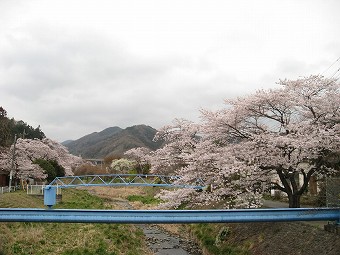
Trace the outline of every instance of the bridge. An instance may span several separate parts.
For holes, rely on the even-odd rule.
[[[100,186],[144,186],[178,188],[191,188],[200,190],[204,189],[205,185],[201,179],[197,179],[191,184],[181,183],[181,176],[176,176],[154,175],[132,174],[113,174],[111,175],[92,175],[60,177],[55,178],[44,190],[44,203],[49,209],[25,208],[5,208],[0,209],[0,222],[63,222],[86,223],[116,223],[151,224],[200,223],[205,223],[268,222],[307,221],[332,221],[336,231],[340,232],[340,207],[334,208],[292,208],[258,209],[218,210],[89,210],[75,209],[71,210],[63,209],[55,209],[51,210],[52,206],[56,204],[56,187],[65,188]]]
[[[181,176],[175,176],[139,174],[103,174],[101,175],[93,175],[73,176],[57,177],[47,186],[57,186],[61,188],[71,188],[85,186],[85,187],[96,186],[147,186],[156,187],[179,188],[184,188],[203,189],[205,185],[204,180],[197,178],[193,183],[189,184],[181,183]]]
[[[179,188],[189,188],[193,189],[200,190],[204,189],[205,185],[202,179],[197,179],[191,184],[181,183],[181,176],[152,175],[140,174],[104,174],[102,175],[90,175],[76,176],[56,177],[49,185],[45,187],[44,192],[44,204],[50,208],[56,204],[56,188],[68,188],[83,187],[106,186],[143,186],[156,187]]]

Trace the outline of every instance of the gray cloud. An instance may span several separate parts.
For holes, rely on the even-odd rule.
[[[223,99],[244,95],[260,88],[272,88],[280,78],[295,78],[302,75],[321,72],[340,56],[338,45],[337,27],[332,25],[326,19],[324,27],[321,23],[315,30],[321,32],[323,41],[310,45],[310,49],[306,49],[307,41],[316,38],[308,33],[301,32],[304,23],[299,24],[298,31],[291,27],[293,21],[288,22],[294,38],[289,39],[290,31],[286,29],[277,32],[276,27],[285,28],[285,23],[279,18],[275,18],[269,25],[267,17],[256,18],[262,11],[262,7],[253,12],[250,8],[251,20],[247,20],[248,15],[242,15],[242,19],[238,19],[238,15],[228,9],[229,16],[225,19],[222,10],[226,6],[220,1],[221,8],[211,17],[211,25],[206,17],[202,23],[189,22],[187,14],[180,12],[184,25],[179,22],[171,22],[177,9],[173,7],[170,12],[159,13],[154,17],[161,17],[160,23],[135,19],[134,13],[124,12],[124,23],[109,13],[88,18],[87,14],[94,13],[89,9],[82,14],[82,9],[74,13],[69,9],[64,13],[52,13],[53,8],[44,7],[46,12],[37,13],[35,4],[31,5],[25,1],[15,1],[17,5],[8,1],[0,3],[0,43],[0,105],[8,111],[9,115],[25,121],[34,126],[40,125],[47,136],[57,140],[76,139],[86,134],[112,126],[126,127],[137,124],[146,124],[158,128],[169,123],[177,116],[197,121],[200,108],[217,109],[223,106]],[[201,13],[206,13],[195,5],[187,4],[186,9],[196,8],[194,20],[199,21]],[[273,18],[273,12],[268,8],[263,14]],[[144,12],[146,18],[149,8],[142,6],[140,12]],[[311,5],[313,10],[322,2],[314,1]],[[56,7],[61,8],[66,2],[61,1]],[[324,12],[329,9],[324,7],[321,17],[326,18]],[[214,13],[215,9],[209,6],[210,15]],[[176,2],[174,6],[182,6],[182,2]],[[70,0],[74,8],[77,1]],[[278,17],[286,15],[283,10]],[[300,49],[301,55],[296,54]],[[236,5],[236,9],[243,7]],[[339,15],[332,13],[332,17]]]
[[[77,40],[68,39],[64,36],[55,38],[55,31],[47,30],[43,31],[35,27],[25,30],[25,39],[11,39],[11,49],[3,49],[0,64],[4,77],[9,77],[7,81],[2,83],[3,93],[20,101],[21,106],[16,107],[24,107],[27,115],[31,114],[44,121],[41,126],[59,127],[60,132],[57,136],[61,136],[64,131],[61,127],[73,126],[73,138],[98,126],[117,125],[130,125],[143,123],[160,126],[165,121],[170,121],[167,116],[175,117],[179,112],[192,111],[192,103],[197,100],[201,100],[198,96],[210,86],[208,82],[199,89],[193,85],[186,88],[185,84],[190,78],[186,72],[191,72],[193,68],[189,62],[179,58],[161,59],[145,59],[131,55],[123,48],[105,38],[99,37],[88,39],[88,35],[80,34],[76,36]],[[170,82],[172,75],[176,75],[177,85]],[[183,66],[187,71],[176,73],[176,70],[182,70]],[[154,116],[163,116],[161,120]],[[27,38],[34,38],[34,40],[27,40]],[[198,74],[200,70],[195,70]]]

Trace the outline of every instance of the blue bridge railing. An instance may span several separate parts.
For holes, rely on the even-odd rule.
[[[204,188],[205,184],[202,179],[198,178],[193,182],[189,184],[181,182],[181,176],[152,175],[146,174],[104,174],[102,175],[93,175],[73,176],[57,177],[48,185],[51,186],[58,185],[58,187],[64,188],[68,188],[84,186],[88,187],[91,186],[143,186],[183,188],[187,188],[200,189]]]
[[[340,223],[340,208],[287,208],[265,209],[250,209],[228,210],[76,210],[56,209],[52,210],[40,209],[9,209],[0,209],[0,222],[54,222],[77,223],[114,223],[153,224],[162,223],[166,224],[181,223],[235,223],[240,222],[244,223],[251,222],[276,222],[299,221],[333,221],[338,224]]]
[[[202,179],[197,179],[192,183],[188,184],[188,183],[181,182],[181,176],[150,175],[142,174],[104,174],[102,175],[92,175],[74,176],[56,177],[50,184],[45,187],[44,192],[44,204],[50,208],[56,204],[56,187],[61,188],[87,187],[100,186],[147,186],[156,187],[179,188],[188,188],[200,190],[204,189],[205,185]]]

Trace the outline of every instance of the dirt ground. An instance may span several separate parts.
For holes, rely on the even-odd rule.
[[[321,255],[325,254],[330,255],[336,255],[340,254],[340,236],[303,222],[287,223],[283,223],[257,223],[227,224],[226,226],[229,231],[224,241],[236,245],[241,245],[249,249],[250,254],[263,255],[284,255],[315,255]]]

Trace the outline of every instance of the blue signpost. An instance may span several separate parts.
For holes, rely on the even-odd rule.
[[[57,188],[54,186],[46,186],[44,190],[44,205],[48,206],[50,208],[54,205],[56,204],[56,199],[57,195],[56,192]]]

